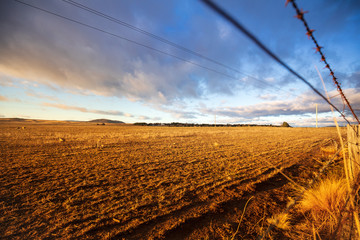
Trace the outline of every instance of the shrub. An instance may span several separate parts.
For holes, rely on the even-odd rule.
[[[282,122],[284,123],[280,126],[283,127],[292,127],[286,122]]]

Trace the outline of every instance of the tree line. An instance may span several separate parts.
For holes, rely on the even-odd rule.
[[[141,122],[137,122],[133,124],[137,126],[160,126],[179,127],[281,127],[279,126],[270,124],[260,124],[262,125],[254,124],[207,124],[187,123],[174,122],[170,123],[151,123]],[[290,127],[290,125],[285,122],[280,126],[282,127]]]

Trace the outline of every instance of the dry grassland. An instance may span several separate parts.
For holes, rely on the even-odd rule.
[[[306,161],[313,163],[314,152],[318,151],[326,139],[336,138],[336,131],[332,128],[318,128],[225,127],[211,128],[193,127],[189,128],[159,127],[145,127],[110,124],[103,126],[87,123],[77,123],[33,121],[11,122],[2,120],[0,125],[0,235],[5,239],[153,239],[164,238],[168,239],[229,238],[235,231],[243,206],[251,194],[260,201],[258,193],[280,187],[287,182],[277,176],[278,171],[268,163],[282,169],[299,168],[299,162]],[[255,207],[250,204],[248,208],[253,217],[253,221],[258,221]],[[219,230],[214,230],[211,224],[219,225],[222,220],[223,224]],[[256,229],[251,232],[248,228],[248,237],[254,236]],[[244,222],[249,221],[250,216],[245,217]],[[226,216],[231,212],[233,218]],[[232,222],[225,224],[224,219]],[[261,224],[267,223],[263,218]]]

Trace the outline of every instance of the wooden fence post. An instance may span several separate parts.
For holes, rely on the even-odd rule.
[[[347,125],[347,136],[348,142],[349,160],[350,158],[349,165],[352,176],[352,179],[356,179],[356,178],[360,171],[360,135],[359,129],[360,131],[360,125],[354,126]]]

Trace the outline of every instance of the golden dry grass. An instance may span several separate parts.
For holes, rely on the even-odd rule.
[[[274,215],[270,218],[267,220],[269,224],[271,224],[275,226],[280,229],[284,230],[288,230],[290,227],[290,218],[289,214],[285,213],[281,213]]]
[[[338,234],[334,231],[339,231],[336,227],[343,220],[348,221],[350,216],[345,216],[349,210],[346,206],[347,200],[349,196],[346,180],[342,178],[336,177],[330,177],[332,178],[327,178],[321,181],[314,187],[310,189],[305,192],[299,206],[301,211],[305,213],[309,213],[308,222],[314,226],[314,230],[324,236],[330,237],[333,234]]]
[[[200,236],[192,234],[198,227],[212,222],[212,214],[232,202],[241,201],[244,193],[256,190],[256,183],[263,182],[275,175],[277,171],[263,161],[265,159],[278,169],[285,169],[310,156],[317,149],[324,139],[335,138],[337,133],[331,128],[312,129],[308,128],[232,127],[204,128],[140,127],[128,125],[108,124],[102,127],[87,123],[29,122],[10,122],[2,121],[0,125],[0,233],[4,239],[43,239],[47,238],[70,239],[122,239],[144,239],[186,237],[195,239]]]
[[[348,196],[348,193],[345,179],[328,178],[320,182],[319,185],[312,189],[307,190],[304,194],[300,205],[303,211],[310,211],[312,216],[316,222],[327,222],[332,226],[335,224],[340,215],[342,210],[344,210],[345,203]]]

